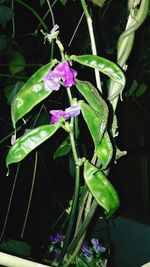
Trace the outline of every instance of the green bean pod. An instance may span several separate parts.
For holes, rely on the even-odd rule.
[[[54,60],[42,67],[29,78],[29,80],[25,83],[21,89],[14,98],[12,102],[11,109],[11,114],[13,126],[15,129],[17,121],[30,111],[31,111],[33,107],[34,107],[44,99],[50,95],[52,91],[50,90],[48,91],[44,90],[44,83],[40,81],[42,80],[42,79],[45,75],[57,62],[57,60]]]
[[[86,183],[94,198],[95,198],[99,205],[103,207],[104,208],[107,215],[108,216],[109,216],[116,211],[116,210],[119,206],[119,198],[117,193],[115,189],[106,176],[102,171],[90,163],[86,160],[84,163],[84,178]]]
[[[95,146],[95,149],[100,142],[104,133],[105,127],[105,125],[103,123],[102,117],[100,116],[98,112],[97,112],[89,105],[82,101],[80,104],[81,111],[84,119],[90,132],[92,138]]]
[[[99,158],[102,165],[102,168],[105,169],[107,168],[113,156],[113,148],[109,135],[107,131],[105,131],[104,135],[101,141],[97,147],[96,148],[96,153],[98,157]]]
[[[81,55],[75,56],[77,55],[72,55],[71,57],[70,55],[70,60],[72,60],[78,62],[78,63],[98,70],[103,73],[109,77],[114,81],[122,85],[122,89],[124,88],[126,80],[123,72],[119,66],[115,63],[105,58],[94,55]]]
[[[41,144],[51,137],[57,130],[60,126],[60,124],[56,124],[58,123],[51,125],[43,125],[36,128],[28,132],[18,139],[16,141],[12,147],[10,148],[6,158],[6,163],[7,169],[10,164],[19,162],[25,158],[28,154]]]

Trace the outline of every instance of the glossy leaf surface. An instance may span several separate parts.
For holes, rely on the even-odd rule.
[[[24,159],[27,155],[37,147],[48,139],[56,132],[59,127],[58,123],[53,125],[43,125],[36,128],[23,135],[23,136],[16,140],[16,141],[9,151],[6,160],[6,166],[10,165],[10,164],[19,162]]]
[[[68,138],[66,138],[56,150],[54,153],[53,158],[55,159],[63,156],[68,154],[71,150],[71,146],[70,142]]]
[[[94,198],[95,198],[99,205],[103,207],[108,215],[110,215],[118,208],[119,204],[119,198],[117,193],[115,189],[106,176],[102,171],[90,163],[86,160],[84,163],[84,178]]]
[[[56,61],[54,59],[54,61],[48,64],[41,68],[25,83],[21,89],[14,98],[12,102],[11,109],[11,113],[13,126],[15,129],[16,122],[26,114],[30,111],[31,111],[33,107],[34,107],[44,99],[50,95],[52,91],[46,91],[44,88],[44,83],[39,81],[41,81],[41,80],[45,75],[53,66]]]
[[[91,135],[94,142],[95,148],[99,143],[103,135],[104,131],[103,126],[101,129],[101,116],[99,116],[99,114],[87,104],[83,102],[81,102],[80,106],[83,117],[87,125]]]
[[[30,111],[31,111],[33,107],[34,107],[44,99],[50,95],[52,91],[45,91],[44,87],[44,83],[41,82],[41,83],[33,85],[26,90],[21,93],[18,94],[13,101],[11,107],[13,127],[15,128],[16,122]]]
[[[55,58],[54,60],[53,60],[47,64],[38,69],[26,82],[22,88],[21,87],[20,93],[25,90],[34,85],[39,83],[49,70],[53,68],[58,62]]]
[[[125,77],[123,72],[119,66],[113,62],[109,60],[102,57],[101,57],[94,55],[83,55],[75,56],[77,55],[73,55],[69,58],[79,63],[88,67],[90,67],[98,70],[103,73],[109,77],[114,81],[122,85],[123,88],[125,85]]]
[[[105,121],[107,122],[108,112],[108,108],[106,103],[99,93],[97,89],[89,82],[88,81],[84,81],[78,80],[76,78],[76,87],[77,87],[79,91],[90,105],[90,106],[98,112],[100,113],[100,115],[105,117]]]
[[[97,147],[96,149],[96,153],[102,164],[102,167],[105,168],[108,166],[112,158],[113,154],[113,148],[108,132],[105,132],[103,137],[100,143]]]

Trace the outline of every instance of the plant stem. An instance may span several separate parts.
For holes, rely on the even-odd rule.
[[[46,0],[49,10],[51,16],[52,22],[53,28],[55,24],[55,20],[51,5],[49,1],[50,0]],[[54,42],[52,39],[51,47],[51,51],[50,60],[52,60],[54,52]]]
[[[31,204],[31,203],[33,192],[34,185],[35,181],[37,166],[38,152],[35,152],[35,157],[34,168],[32,182],[30,194],[29,198],[28,205],[25,218],[21,234],[21,238],[23,238],[26,225],[28,217]]]
[[[9,214],[12,201],[12,200],[14,193],[16,183],[17,179],[20,166],[20,164],[18,164],[14,180],[12,189],[9,201],[7,210],[4,223],[2,231],[0,238],[0,242],[1,242],[5,231],[8,219]]]
[[[97,55],[97,52],[95,38],[93,28],[91,16],[90,16],[87,6],[85,2],[85,0],[81,0],[81,4],[83,8],[86,18],[89,32],[90,39],[91,43],[91,47],[92,53],[93,55]],[[100,76],[100,72],[97,70],[95,70],[95,75],[96,83],[97,87],[102,94],[101,80]]]
[[[76,150],[74,136],[73,132],[72,132],[68,135],[70,135],[70,141],[71,143],[73,156],[75,164],[75,187],[73,200],[71,212],[69,222],[67,227],[67,231],[64,245],[62,251],[62,253],[58,262],[60,266],[66,251],[70,237],[73,226],[76,213],[77,203],[78,203],[79,187],[80,169],[80,168],[77,163],[78,162],[78,158]]]
[[[78,201],[79,192],[80,178],[80,168],[79,163],[78,165],[79,160],[77,152],[75,143],[74,130],[74,118],[71,118],[70,126],[71,124],[72,126],[72,130],[69,134],[70,141],[72,149],[72,151],[75,167],[75,185],[74,194],[71,211],[69,221],[67,227],[67,231],[65,240],[61,255],[58,261],[59,266],[60,265],[65,255],[70,238],[74,222],[76,214],[76,212]],[[69,86],[67,89],[67,92],[70,104],[72,104],[72,97],[71,92]]]
[[[130,13],[128,18],[125,31],[121,34],[118,40],[117,47],[117,62],[120,67],[125,71],[127,67],[126,63],[130,54],[132,50],[134,39],[135,31],[139,28],[146,18],[148,14],[149,8],[149,0],[142,0],[136,16],[133,15],[134,9],[135,8],[130,8]],[[113,81],[111,81],[109,86],[108,93],[108,99],[112,98],[110,97],[116,94],[116,96],[111,102],[114,112],[115,112],[121,91],[121,87],[120,84],[116,83]]]
[[[67,252],[67,254],[71,255],[75,249],[78,243],[82,236],[85,232],[88,226],[91,221],[96,210],[98,205],[97,201],[94,199],[90,208],[89,212],[86,217],[84,221],[80,226],[79,231],[78,229],[78,234],[72,241],[68,247]]]

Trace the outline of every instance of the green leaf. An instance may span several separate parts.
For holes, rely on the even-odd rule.
[[[25,59],[23,55],[17,51],[16,51],[12,52],[12,53],[9,65],[9,70],[12,75],[13,75],[19,72],[23,71],[26,65]]]
[[[7,22],[11,20],[14,15],[13,10],[10,8],[6,6],[0,5],[0,23],[4,28],[5,26],[7,23]]]
[[[11,109],[12,118],[13,126],[15,129],[16,122],[26,114],[35,106],[48,96],[50,95],[52,91],[45,91],[43,82],[38,84],[36,84],[31,87],[28,88],[28,90],[24,91],[16,96],[12,102]]]
[[[108,114],[108,108],[106,103],[102,97],[99,93],[97,89],[89,82],[87,81],[83,81],[76,79],[76,86],[78,89],[78,90],[83,96],[93,109],[94,109],[101,114],[100,115],[105,117],[105,121],[107,122]]]
[[[4,50],[5,49],[6,49],[9,43],[9,38],[5,35],[0,35],[0,54],[2,54]]]
[[[28,132],[18,139],[16,141],[12,147],[10,149],[7,155],[6,162],[6,164],[7,168],[10,164],[19,162],[25,158],[28,154],[41,144],[51,137],[57,130],[60,126],[58,123],[51,125],[43,125],[36,128]]]
[[[97,146],[101,140],[102,137],[104,133],[105,128],[103,126],[103,122],[101,116],[93,109],[87,104],[83,102],[81,102],[80,105],[81,111],[84,119],[87,125],[91,135],[94,142],[95,147],[97,147]]]
[[[81,257],[77,255],[75,258],[75,266],[80,267],[89,267],[88,263],[81,258]],[[93,267],[94,267],[94,266],[93,265]]]
[[[30,87],[40,82],[41,82],[42,78],[46,75],[47,72],[53,68],[53,66],[57,64],[58,62],[58,60],[54,59],[52,61],[38,69],[33,75],[29,78],[21,89],[20,91],[21,93],[26,90]]]
[[[12,120],[13,126],[15,129],[16,122],[35,107],[35,106],[51,94],[52,91],[46,91],[44,88],[44,83],[40,82],[47,72],[53,67],[57,60],[53,60],[53,61],[41,68],[34,74],[31,77],[23,86],[15,97],[12,102],[11,111]]]
[[[59,0],[61,4],[66,5],[66,4],[68,0]]]
[[[31,245],[28,244],[22,241],[15,240],[9,239],[5,239],[7,240],[3,239],[5,240],[0,243],[0,251],[2,251],[9,254],[18,255],[18,256],[27,258],[28,257],[31,255]]]
[[[40,4],[42,7],[45,3],[45,0],[40,0]]]
[[[56,150],[54,153],[53,158],[56,159],[63,156],[67,155],[71,150],[71,146],[70,141],[67,137]]]
[[[123,72],[119,66],[113,62],[107,59],[94,55],[81,55],[77,56],[73,55],[70,58],[70,60],[73,60],[79,63],[88,67],[90,67],[98,70],[103,73],[109,77],[114,81],[122,85],[122,87],[124,87],[126,81],[125,76]]]
[[[102,165],[103,170],[104,169],[107,168],[107,167],[109,164],[113,156],[113,148],[108,132],[105,132],[103,137],[101,141],[96,148],[96,153],[98,157],[99,158]]]
[[[24,84],[24,82],[20,81],[16,82],[15,84],[6,86],[4,89],[4,92],[7,99],[7,102],[10,106],[13,99],[20,89]]]
[[[94,198],[95,198],[99,205],[103,207],[108,215],[110,216],[119,206],[119,198],[117,193],[115,189],[106,176],[102,171],[90,163],[86,160],[84,163],[84,178],[88,187],[92,194]]]

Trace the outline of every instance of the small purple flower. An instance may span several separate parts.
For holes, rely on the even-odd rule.
[[[65,111],[61,110],[51,110],[50,113],[52,115],[51,117],[50,124],[52,124],[56,123],[59,119],[61,117],[62,117],[66,120],[70,119],[72,117],[77,117],[80,113],[80,107],[77,103],[76,105],[72,105],[71,107],[65,109]]]
[[[44,87],[46,91],[51,90],[55,90],[55,91],[59,90],[60,86],[61,79],[63,82],[64,87],[70,87],[75,84],[75,80],[73,79],[77,76],[77,72],[69,66],[69,64],[66,60],[58,64],[51,72],[51,70],[45,75],[43,79],[44,83]]]
[[[58,91],[60,87],[59,78],[54,77],[53,75],[53,71],[49,71],[44,77],[43,79],[44,83],[44,87],[46,91],[53,90],[51,91],[55,90],[53,91]]]
[[[89,261],[93,255],[93,254],[88,245],[88,244],[87,240],[85,240],[82,245],[81,247],[82,255],[85,260]]]
[[[54,124],[58,121],[60,117],[62,117],[66,120],[68,120],[70,117],[65,111],[61,110],[51,110],[50,113],[52,116],[51,117],[50,124]]]
[[[80,107],[77,103],[76,105],[72,105],[71,107],[65,109],[65,112],[71,117],[77,117],[80,113]]]
[[[104,253],[106,250],[105,246],[104,248],[100,243],[99,245],[99,240],[94,238],[92,239],[91,240],[92,245],[93,243],[93,247],[96,253]]]
[[[44,42],[45,44],[46,40],[50,43],[51,43],[53,39],[57,39],[57,37],[59,33],[58,28],[59,30],[59,26],[57,24],[55,25],[54,26],[50,32],[49,34],[44,32],[42,31],[44,30],[40,30],[44,36]]]
[[[60,28],[59,27],[56,23],[50,32],[49,37],[49,41],[51,44],[52,39],[56,38],[59,32],[60,31],[56,31]]]
[[[56,244],[61,242],[62,241],[64,237],[62,233],[60,232],[59,232],[54,236],[50,236],[49,239],[50,240],[52,244]]]
[[[87,249],[88,251],[88,242],[89,241],[85,240],[82,245],[81,248],[82,252],[86,251]]]

